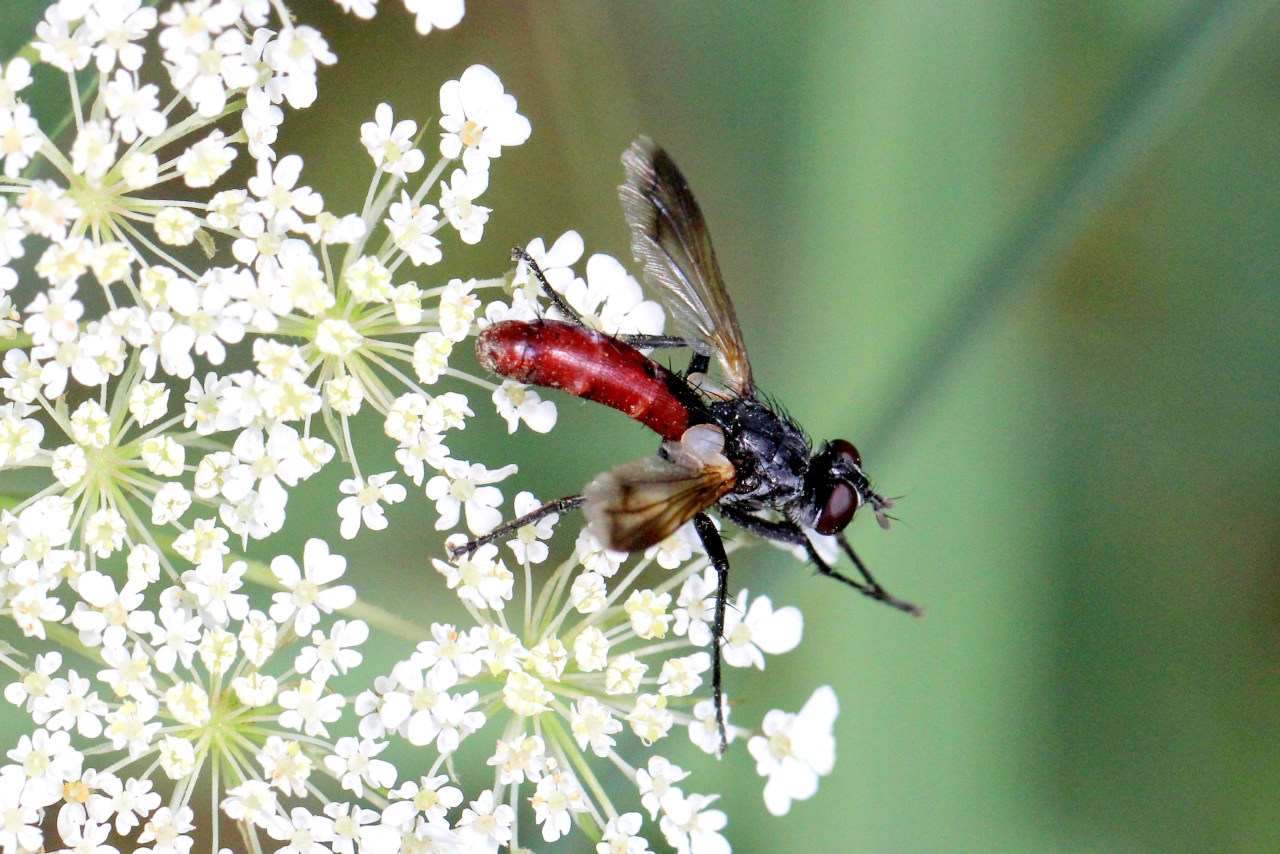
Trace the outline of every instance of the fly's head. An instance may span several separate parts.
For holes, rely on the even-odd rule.
[[[888,529],[888,518],[885,511],[892,506],[892,502],[873,491],[863,470],[860,456],[853,443],[839,439],[824,444],[811,461],[806,480],[807,503],[812,514],[810,523],[821,535],[839,534],[852,520],[857,510],[865,504],[871,507],[881,527]]]

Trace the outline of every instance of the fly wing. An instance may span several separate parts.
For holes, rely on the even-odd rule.
[[[619,187],[624,214],[630,226],[633,255],[643,267],[645,280],[654,288],[684,337],[710,346],[734,391],[747,396],[753,389],[750,367],[733,305],[726,293],[704,218],[685,179],[667,152],[646,137],[639,137],[622,156],[627,182]]]
[[[585,489],[583,511],[590,529],[607,548],[627,552],[643,550],[665,539],[700,512],[714,504],[732,488],[736,479],[736,472],[731,462],[722,454],[723,436],[719,428],[709,425],[699,425],[688,429],[680,441],[663,443],[658,454],[632,461],[596,477]]]

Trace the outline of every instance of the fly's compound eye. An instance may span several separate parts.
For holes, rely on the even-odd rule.
[[[833,485],[815,525],[817,532],[824,535],[830,535],[842,531],[851,521],[860,503],[857,493],[848,482],[838,481]]]
[[[832,448],[835,452],[837,457],[846,461],[861,469],[862,465],[860,454],[853,444],[843,439],[839,439],[832,442]]]

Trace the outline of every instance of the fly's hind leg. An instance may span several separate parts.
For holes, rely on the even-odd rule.
[[[705,372],[709,364],[710,352],[707,344],[676,336],[634,334],[636,335],[618,335],[617,338],[634,347],[645,350],[679,348],[688,348],[696,351],[688,373]],[[570,306],[561,294],[554,290],[538,263],[520,246],[512,251],[512,259],[525,263],[539,282],[543,291],[557,309],[574,323],[580,326],[587,326],[580,314]]]
[[[838,535],[838,542],[857,568],[863,580],[851,578],[839,572],[825,562],[817,552],[803,529],[791,522],[766,520],[730,506],[719,505],[720,513],[740,527],[758,536],[775,541],[802,546],[820,574],[833,578],[853,588],[868,597],[915,616],[919,616],[921,612],[918,606],[898,599],[887,592],[852,549],[843,534]]]
[[[524,526],[535,523],[552,514],[570,511],[578,508],[583,504],[584,497],[580,494],[554,500],[547,503],[525,515],[501,525],[485,535],[457,546],[449,546],[450,558],[455,560],[471,554],[482,546],[506,537],[514,533]]]
[[[694,525],[717,575],[717,591],[713,630],[712,656],[713,666],[713,698],[719,741],[718,756],[722,756],[727,746],[727,737],[722,688],[722,665],[721,644],[724,639],[724,628],[728,590],[728,561],[721,537],[713,522],[704,511],[694,517]]]
[[[525,263],[539,282],[544,292],[558,310],[573,322],[580,326],[586,326],[582,318],[552,286],[538,264],[523,247],[517,247],[512,250],[512,260]]]

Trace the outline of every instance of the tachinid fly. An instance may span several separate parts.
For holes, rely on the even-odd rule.
[[[688,185],[667,152],[642,136],[622,155],[627,181],[619,188],[635,258],[677,327],[678,336],[609,336],[589,329],[546,280],[536,263],[520,249],[514,255],[527,264],[565,320],[502,321],[481,332],[477,342],[478,358],[488,370],[519,382],[558,389],[619,410],[658,433],[664,440],[657,453],[599,475],[578,495],[559,499],[453,550],[455,559],[552,513],[581,507],[591,530],[607,548],[635,552],[658,543],[692,520],[718,577],[713,646],[713,693],[722,750],[725,744],[720,652],[727,595],[728,562],[720,535],[706,511],[714,507],[723,518],[760,537],[803,547],[818,570],[870,597],[913,614],[919,609],[890,595],[872,576],[842,534],[860,506],[868,505],[885,528],[890,501],[872,490],[855,447],[844,439],[826,442],[815,452],[798,426],[758,397],[734,309],[725,290],[703,217]],[[857,579],[839,573],[818,555],[805,530],[834,535],[857,569]],[[694,353],[687,371],[679,375],[649,358],[640,349],[688,348]],[[706,376],[714,358],[722,381],[715,384]]]

